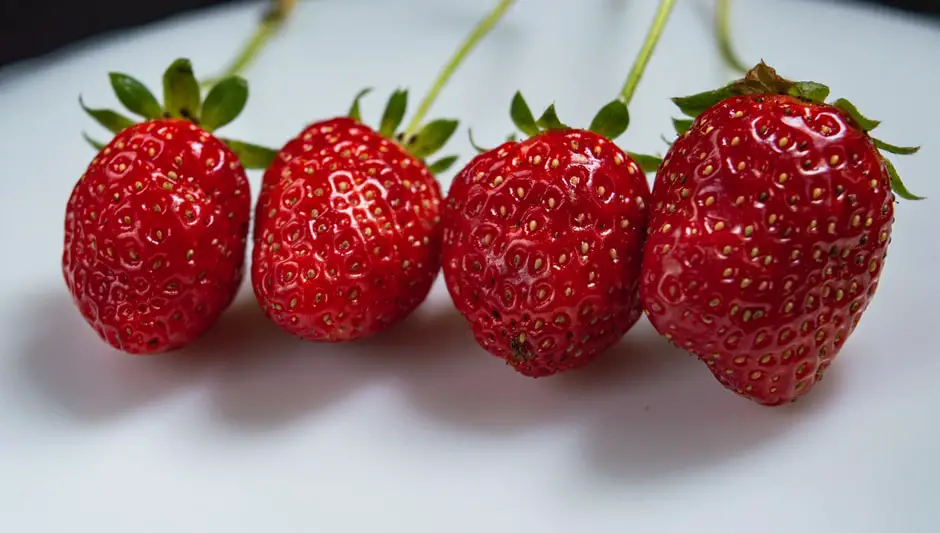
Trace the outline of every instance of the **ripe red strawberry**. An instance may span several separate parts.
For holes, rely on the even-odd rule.
[[[521,142],[511,141],[477,156],[455,178],[446,200],[444,222],[443,273],[456,308],[468,320],[479,344],[527,377],[543,377],[584,366],[621,338],[641,317],[638,289],[642,247],[645,240],[650,190],[642,167],[611,140],[626,130],[627,106],[618,100],[603,108],[589,130],[570,128],[559,122],[551,105],[537,123],[521,95],[516,93],[511,113],[520,130],[530,136]]]
[[[443,270],[446,284],[457,309],[468,320],[479,345],[526,377],[543,377],[583,367],[618,341],[642,315],[638,292],[642,248],[646,235],[650,190],[644,173],[659,166],[659,158],[624,153],[613,141],[629,126],[628,106],[673,7],[673,0],[661,0],[648,34],[618,98],[601,108],[587,130],[568,127],[559,120],[552,104],[537,121],[520,93],[515,94],[510,110],[514,123],[528,137],[519,143],[513,140],[479,155],[456,176],[447,197],[444,218]]]
[[[674,100],[683,112],[695,120],[676,120],[680,134],[666,156],[655,178],[649,237],[646,244],[641,289],[645,309],[655,329],[704,361],[724,387],[768,407],[791,401],[809,392],[843,348],[876,292],[891,236],[895,196],[914,198],[902,184],[892,164],[878,151],[911,154],[918,149],[892,146],[871,137],[869,133],[879,123],[866,118],[846,99],[825,104],[830,89],[813,82],[790,83],[762,62],[742,79],[719,90]]]
[[[116,135],[106,146],[91,142],[101,149],[72,190],[65,213],[65,242],[62,261],[66,284],[79,310],[96,332],[113,347],[134,354],[150,354],[176,349],[191,342],[209,328],[233,299],[242,278],[251,199],[243,164],[230,146],[209,132],[235,118],[245,104],[248,86],[240,78],[228,78],[212,88],[201,108],[199,90],[188,60],[177,60],[165,73],[165,110],[143,84],[123,74],[111,74],[112,85],[119,99],[132,111],[147,119],[140,124],[112,111],[84,109]],[[247,164],[263,164],[264,149],[228,140],[241,152]]]
[[[256,211],[251,285],[265,314],[285,331],[308,340],[337,342],[357,340],[381,332],[407,317],[427,296],[440,268],[440,188],[433,175],[448,169],[458,157],[445,157],[427,165],[426,160],[445,144],[458,126],[455,120],[433,120],[419,128],[437,94],[460,63],[513,4],[513,0],[500,0],[457,49],[428,92],[404,133],[396,134],[407,108],[407,91],[394,91],[376,131],[361,122],[359,101],[369,90],[359,92],[347,117],[338,117],[311,125],[283,147],[264,176]]]
[[[268,317],[288,332],[309,340],[350,341],[378,333],[406,317],[425,299],[440,269],[440,188],[432,173],[447,169],[457,158],[448,156],[427,167],[423,160],[437,151],[455,131],[457,121],[439,119],[428,123],[415,137],[394,136],[405,112],[407,93],[399,90],[392,96],[378,133],[359,121],[358,97],[349,115],[313,124],[287,143],[265,175],[256,210],[255,241],[252,264],[252,283],[256,296]]]

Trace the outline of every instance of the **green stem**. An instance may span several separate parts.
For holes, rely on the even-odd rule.
[[[649,30],[643,45],[630,72],[621,92],[620,99],[625,105],[629,105],[647,65],[660,38],[675,2],[675,0],[661,0],[652,25]]]
[[[727,66],[741,73],[746,73],[749,69],[737,55],[732,45],[730,25],[730,0],[717,0],[715,15],[715,28],[720,54]]]
[[[203,81],[202,85],[208,87],[225,78],[241,74],[260,53],[272,36],[276,34],[283,24],[290,16],[299,0],[270,0],[270,4],[250,39],[245,44],[241,51],[221,74],[212,79]]]
[[[406,131],[406,137],[415,134],[420,127],[422,122],[442,89],[462,62],[482,39],[499,21],[510,7],[514,4],[515,0],[500,0],[494,9],[482,19],[457,50],[443,68],[432,86],[418,106],[417,110]]]

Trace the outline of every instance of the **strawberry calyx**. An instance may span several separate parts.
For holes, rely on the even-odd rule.
[[[657,9],[647,34],[618,97],[603,106],[594,116],[586,130],[614,141],[628,129],[630,118],[628,106],[632,99],[664,29],[674,6],[676,0],[659,0]],[[510,115],[517,128],[528,137],[533,137],[548,131],[575,129],[561,122],[557,114],[554,104],[549,105],[537,120],[521,93],[517,91],[512,100],[510,108]],[[645,172],[655,172],[662,163],[662,158],[658,156],[626,152],[641,168]],[[475,144],[470,131],[471,143],[478,152],[488,151]],[[511,142],[516,140],[516,136],[512,135],[507,138]]]
[[[408,91],[403,89],[394,90],[385,107],[378,130],[380,135],[399,144],[402,148],[425,165],[433,175],[441,174],[450,168],[458,159],[457,155],[445,156],[428,163],[428,158],[437,153],[453,135],[459,124],[457,120],[449,119],[438,119],[425,122],[424,119],[440,92],[463,61],[479,43],[496,25],[515,2],[515,0],[498,0],[493,7],[476,25],[454,52],[420,102],[407,127],[399,131],[406,112],[408,101]],[[362,124],[360,105],[361,99],[372,90],[366,87],[357,94],[347,116]]]
[[[178,58],[165,70],[163,77],[163,105],[159,102],[152,92],[141,82],[125,73],[111,72],[109,76],[112,88],[117,98],[126,109],[146,121],[176,118],[189,121],[211,133],[233,121],[243,110],[248,98],[248,83],[240,76],[228,76],[215,83],[208,91],[204,100],[190,61],[184,58]],[[248,169],[266,169],[276,156],[277,151],[266,147],[232,139],[219,137],[238,157],[244,167]],[[83,110],[99,124],[115,135],[139,121],[110,109],[93,109],[85,105],[83,98],[79,95],[79,103]],[[83,132],[84,139],[98,151],[106,145]]]
[[[428,159],[439,151],[455,133],[459,122],[453,119],[437,119],[427,122],[413,133],[399,130],[407,110],[408,98],[408,89],[396,89],[391,95],[383,112],[378,131],[380,135],[397,143],[413,156],[422,162],[432,174],[437,175],[446,171],[459,159],[458,155],[448,155],[428,163]],[[356,95],[347,116],[362,124],[360,101],[373,89],[364,88]]]
[[[549,131],[576,129],[560,121],[554,103],[550,104],[537,120],[520,91],[514,94],[510,107],[510,116],[517,129],[527,138],[531,138]],[[603,106],[596,114],[592,120],[588,130],[613,141],[625,132],[629,126],[630,116],[626,103],[620,99],[616,99]],[[626,152],[641,167],[644,172],[654,172],[663,160],[658,156]],[[478,145],[473,138],[472,132],[468,132],[471,144],[480,154],[489,150]],[[507,137],[508,142],[518,141],[519,137],[514,133]]]
[[[741,78],[715,90],[707,91],[683,97],[677,97],[672,100],[686,118],[673,118],[673,124],[678,136],[686,133],[693,125],[696,118],[703,112],[727,98],[750,95],[778,95],[789,96],[806,102],[833,106],[852,119],[856,126],[868,135],[878,150],[897,155],[909,155],[919,152],[920,146],[900,146],[888,143],[869,134],[882,123],[863,115],[854,104],[845,98],[840,98],[827,103],[830,93],[830,87],[814,81],[792,81],[782,77],[769,65],[761,61]],[[920,200],[925,198],[911,193],[901,179],[895,167],[885,155],[881,154],[890,178],[893,191],[902,198],[909,200]]]

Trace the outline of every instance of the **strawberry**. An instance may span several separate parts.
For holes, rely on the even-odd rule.
[[[265,175],[256,210],[255,242],[252,259],[252,284],[257,298],[267,316],[287,332],[309,340],[349,341],[379,333],[409,315],[426,297],[439,271],[441,230],[439,225],[441,193],[432,171],[448,167],[456,158],[448,157],[429,169],[422,160],[438,150],[454,132],[458,122],[450,120],[431,121],[411,143],[391,140],[393,129],[377,132],[360,122],[354,112],[352,117],[340,117],[313,124],[286,145]],[[392,106],[404,98],[404,91],[393,96]]]
[[[142,83],[124,74],[111,73],[112,86],[125,107],[146,119],[138,123],[113,111],[81,107],[116,135],[107,145],[89,140],[99,151],[72,190],[65,212],[65,236],[62,263],[65,282],[79,311],[101,338],[117,349],[133,354],[154,354],[183,347],[204,333],[230,304],[241,281],[250,212],[250,191],[244,167],[264,166],[266,152],[261,147],[220,139],[210,132],[236,118],[247,100],[247,85],[241,78],[228,78],[215,85],[201,104],[199,90],[188,59],[175,61],[164,74],[165,103],[163,107]]]
[[[759,404],[774,406],[789,402],[811,391],[846,343],[875,295],[891,238],[895,196],[917,200],[904,186],[892,164],[879,150],[908,155],[918,149],[888,145],[869,134],[879,123],[865,117],[846,99],[825,103],[830,89],[818,83],[787,81],[762,62],[740,80],[715,91],[673,100],[690,119],[675,120],[679,134],[656,175],[641,284],[641,298],[650,321],[661,334],[704,361],[723,386]]]
[[[511,141],[477,156],[456,176],[446,199],[444,224],[443,273],[454,304],[471,325],[476,340],[493,355],[503,358],[524,376],[541,377],[581,367],[619,340],[641,317],[638,289],[641,251],[645,238],[650,192],[642,167],[605,135],[581,129],[547,128],[520,142]]]
[[[253,290],[267,317],[288,333],[310,341],[345,342],[376,335],[406,318],[425,300],[440,269],[440,219],[441,189],[433,175],[447,170],[458,159],[454,155],[427,162],[450,139],[458,124],[456,120],[437,119],[420,126],[436,95],[465,56],[511,6],[513,0],[501,0],[458,49],[420,105],[408,128],[398,132],[407,108],[408,92],[400,89],[391,95],[377,131],[362,122],[359,102],[369,90],[360,91],[347,115],[313,123],[285,144],[264,176],[256,210],[251,272]]]
[[[495,149],[483,150],[458,173],[449,189],[444,207],[442,261],[445,282],[455,306],[469,324],[479,345],[522,375],[537,379],[585,367],[622,338],[642,316],[638,290],[642,250],[646,235],[650,189],[644,173],[658,167],[659,158],[626,153],[613,142],[629,127],[628,106],[674,4],[671,0],[662,0],[645,42],[618,98],[602,107],[586,130],[562,124],[552,103],[537,121],[521,93],[516,92],[509,110],[513,121],[526,138],[518,142],[514,136]]]

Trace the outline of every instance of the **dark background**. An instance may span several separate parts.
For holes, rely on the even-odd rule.
[[[213,5],[238,2],[242,0],[0,0],[0,65],[48,53],[77,40],[103,32],[149,23],[183,11]],[[865,3],[886,5],[911,12],[940,22],[940,0],[840,0],[849,3]]]

